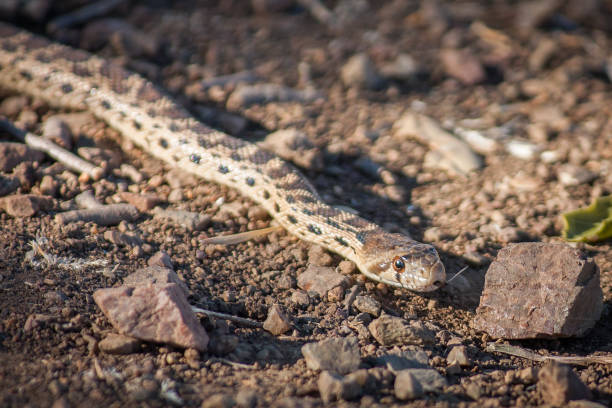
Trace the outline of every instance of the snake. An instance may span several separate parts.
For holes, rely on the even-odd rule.
[[[391,233],[349,211],[326,204],[309,181],[295,166],[257,145],[216,130],[199,121],[158,86],[139,75],[103,58],[50,40],[6,23],[0,23],[0,86],[8,91],[40,99],[52,107],[89,112],[151,155],[171,165],[209,181],[230,187],[262,206],[286,231],[302,240],[319,245],[352,261],[360,272],[374,281],[416,292],[430,292],[446,283],[445,268],[434,246],[416,241],[406,234]]]

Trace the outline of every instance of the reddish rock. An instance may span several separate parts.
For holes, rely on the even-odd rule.
[[[189,291],[186,285],[172,269],[160,266],[151,266],[140,269],[129,275],[122,281],[125,286],[145,286],[153,284],[161,284],[174,283],[181,289],[186,297],[189,295]]]
[[[587,387],[576,374],[570,366],[553,362],[542,367],[538,374],[538,388],[542,396],[542,399],[553,406],[565,406],[570,400],[577,400],[590,399],[592,396],[590,391]]]
[[[338,286],[342,286],[344,288],[348,287],[349,281],[347,277],[339,273],[335,272],[333,268],[329,267],[310,265],[307,270],[298,276],[298,287],[308,292],[314,292],[318,294],[322,297],[326,295],[328,291]]]
[[[148,262],[146,263],[150,266],[158,266],[166,268],[173,270],[173,268],[172,261],[170,257],[166,252],[162,250],[163,251],[159,251],[149,258]]]
[[[34,161],[39,162],[44,159],[44,153],[37,150],[32,149],[26,145],[21,143],[2,142],[0,145],[0,171],[8,173],[21,162],[30,162]]]
[[[435,336],[433,332],[425,327],[421,322],[417,321],[409,322],[405,319],[384,314],[382,316],[372,321],[368,326],[368,328],[373,337],[383,346],[414,344],[416,345],[433,344],[435,340]]]
[[[124,192],[120,193],[120,198],[133,205],[141,212],[146,212],[150,210],[162,201],[157,195],[149,193],[145,194],[140,194],[128,192]]]
[[[263,324],[263,328],[274,335],[280,335],[286,332],[291,329],[291,320],[282,310],[278,304],[273,304],[269,310],[267,318]]]
[[[206,350],[209,338],[199,321],[193,312],[182,291],[177,284],[169,284],[131,287],[125,286],[114,288],[99,289],[93,294],[94,299],[115,328],[121,333],[138,339],[160,343],[165,343],[184,348],[192,348],[202,351]]]
[[[486,74],[484,69],[479,60],[473,55],[467,51],[463,50],[461,51],[453,49],[447,49],[440,52],[440,58],[446,72],[450,76],[457,79],[465,85],[473,85],[481,82],[486,79]]]
[[[486,274],[485,285],[472,327],[486,332],[494,338],[518,339],[581,336],[594,326],[601,314],[603,306],[603,296],[600,284],[600,273],[598,267],[593,260],[587,258],[577,250],[565,244],[549,243],[521,243],[511,245],[501,250]]]
[[[0,208],[7,212],[10,215],[14,217],[30,217],[41,211],[47,210],[53,208],[54,204],[54,200],[50,197],[30,194],[25,194],[21,195],[14,195],[5,197],[0,200]]]
[[[110,333],[98,343],[98,347],[102,352],[110,354],[130,354],[139,351],[140,347],[141,341],[132,337],[122,335],[114,333]]]

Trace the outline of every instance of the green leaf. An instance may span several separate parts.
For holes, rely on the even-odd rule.
[[[563,232],[563,238],[568,241],[593,242],[602,240],[612,237],[612,196],[598,197],[592,204],[587,207],[582,208],[562,214],[565,226]]]

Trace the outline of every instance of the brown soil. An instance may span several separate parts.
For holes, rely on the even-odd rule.
[[[443,2],[438,8],[399,1],[370,5],[370,11],[354,14],[341,30],[329,30],[298,5],[279,12],[255,13],[247,1],[132,2],[111,15],[141,31],[159,47],[151,53],[116,38],[90,50],[150,77],[191,109],[200,104],[224,110],[230,89],[218,87],[203,94],[192,91],[200,79],[254,69],[263,81],[301,89],[298,64],[310,65],[312,86],[325,92],[324,101],[272,103],[237,108],[233,113],[249,120],[237,136],[256,141],[270,131],[292,127],[305,132],[326,161],[323,171],[303,169],[328,203],[353,207],[364,217],[392,231],[408,231],[416,238],[436,245],[450,275],[468,265],[466,286],[450,286],[427,296],[374,284],[353,273],[350,278],[390,314],[429,321],[439,328],[439,337],[459,336],[474,364],[458,373],[447,373],[445,341],[425,348],[431,363],[451,384],[442,391],[411,402],[411,406],[529,406],[546,404],[535,385],[512,380],[516,371],[540,364],[483,350],[490,338],[470,327],[486,269],[500,248],[512,241],[561,241],[560,213],[586,204],[594,197],[612,192],[612,180],[608,174],[612,129],[612,31],[605,29],[612,13],[611,2],[596,2],[599,9],[583,16],[572,2],[526,27],[518,27],[519,5]],[[292,301],[296,277],[308,267],[310,246],[283,232],[232,247],[200,248],[198,238],[265,227],[271,219],[251,220],[245,214],[255,204],[232,190],[205,182],[151,183],[152,178],[175,179],[176,173],[139,150],[126,146],[114,131],[95,121],[78,143],[110,148],[146,176],[137,184],[116,170],[105,180],[83,185],[48,159],[34,169],[33,188],[20,191],[39,193],[42,176],[50,173],[60,185],[57,210],[21,219],[0,212],[0,406],[168,406],[166,388],[175,391],[186,406],[200,406],[216,394],[235,396],[240,391],[253,390],[258,406],[322,406],[317,385],[318,373],[307,368],[299,348],[307,342],[356,333],[346,324],[354,318],[342,312],[343,301],[313,298],[303,306]],[[203,354],[190,364],[179,349],[146,343],[138,353],[114,356],[102,353],[94,345],[113,329],[91,298],[95,289],[121,284],[122,278],[139,268],[159,249],[169,254],[175,269],[191,291],[190,302],[201,307],[263,321],[271,304],[280,303],[294,319],[295,329],[283,336],[203,319],[212,337],[235,336],[237,347]],[[411,105],[448,127],[474,128],[501,141],[526,140],[560,154],[557,162],[516,158],[501,147],[484,155],[485,167],[464,177],[423,165],[428,147],[414,140],[398,140],[391,127]],[[211,226],[197,234],[144,213],[136,222],[120,224],[119,229],[137,233],[146,243],[137,249],[119,246],[104,239],[104,232],[118,228],[82,223],[60,226],[52,218],[77,194],[92,187],[100,201],[111,203],[118,191],[151,192],[164,199],[182,193],[183,199],[167,206],[212,215]],[[601,320],[584,339],[517,341],[522,347],[557,355],[581,355],[612,352],[609,306],[612,299],[611,242],[583,247],[600,265],[605,307]],[[413,56],[421,67],[418,75],[410,80],[389,80],[382,89],[366,90],[342,84],[339,70],[352,55],[366,52],[380,69],[402,52]],[[87,259],[105,259],[118,268],[110,272],[91,269],[79,271],[35,267],[25,259],[31,243],[39,234],[47,237],[53,255]],[[439,58],[443,49],[466,49],[485,66],[486,80],[471,86],[450,77]],[[575,370],[593,393],[593,400],[607,405],[612,402],[610,366],[592,364]],[[343,406],[404,404],[394,396],[392,380],[383,374],[378,388]],[[393,173],[398,181],[391,186],[358,170],[355,159],[368,157]],[[46,117],[59,112],[33,99],[9,119],[19,121],[25,111],[36,113],[31,129],[37,133]],[[565,186],[557,176],[569,164],[595,172],[595,180]],[[360,337],[362,368],[373,368],[373,359],[389,350],[371,338]],[[52,38],[79,48],[87,34],[81,26],[57,31]],[[54,2],[44,21],[65,13],[83,2]],[[42,25],[25,12],[14,16],[22,27],[41,33]],[[23,330],[27,319],[37,313],[49,318],[32,331]],[[478,20],[507,39],[487,37],[473,27]],[[551,49],[540,62],[534,55],[546,41]],[[479,388],[479,399],[467,391],[474,382]],[[544,129],[544,137],[529,127],[536,122]],[[541,108],[553,106],[558,111],[552,116]],[[365,142],[364,129],[373,139]],[[332,267],[342,260],[334,255]]]

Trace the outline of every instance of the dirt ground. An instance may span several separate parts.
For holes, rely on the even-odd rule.
[[[54,209],[19,219],[0,212],[0,406],[231,406],[228,398],[239,395],[244,406],[323,406],[317,385],[319,373],[308,369],[300,350],[303,344],[332,337],[358,336],[363,368],[374,372],[378,382],[355,400],[335,402],[340,406],[538,406],[547,404],[534,382],[516,380],[521,369],[540,363],[484,351],[490,337],[470,327],[488,266],[500,249],[512,241],[561,242],[561,213],[587,204],[595,197],[612,193],[612,178],[609,171],[612,155],[612,4],[608,1],[522,2],[439,2],[395,1],[323,2],[340,17],[341,26],[331,29],[294,1],[132,1],[118,7],[100,23],[102,17],[48,34],[43,27],[55,18],[81,6],[85,1],[33,1],[3,17],[22,27],[113,60],[153,80],[208,123],[244,139],[256,142],[272,131],[291,128],[305,132],[324,164],[302,169],[328,203],[351,207],[365,218],[395,232],[408,232],[416,239],[435,244],[450,276],[467,265],[464,282],[424,295],[377,285],[352,272],[348,277],[392,315],[424,321],[438,328],[436,345],[399,347],[403,349],[422,349],[449,384],[442,390],[409,402],[395,398],[392,373],[375,365],[376,358],[392,349],[353,329],[356,312],[345,313],[342,298],[297,296],[296,280],[317,254],[310,245],[282,232],[234,246],[201,247],[199,238],[266,227],[272,220],[253,209],[253,202],[228,188],[187,178],[126,143],[101,121],[90,121],[74,148],[93,145],[106,149],[145,176],[138,182],[116,169],[100,182],[85,183],[50,159],[20,170],[23,182],[18,192],[41,194],[43,176],[50,175],[56,185]],[[188,362],[183,349],[144,343],[138,353],[110,355],[98,350],[96,344],[114,329],[91,298],[97,288],[116,286],[160,250],[165,251],[191,292],[190,301],[199,307],[263,321],[271,304],[280,304],[293,319],[294,329],[282,336],[203,318],[203,324],[219,346]],[[102,203],[116,202],[119,191],[156,194],[164,207],[211,215],[211,224],[202,231],[193,231],[144,213],[134,222],[106,228],[89,223],[57,224],[53,215],[72,206],[73,197],[90,188]],[[474,130],[495,143],[491,149],[481,145],[483,168],[464,175],[450,173],[426,161],[429,145],[414,139],[397,137],[393,125],[410,109],[426,114],[451,131]],[[570,356],[611,353],[612,249],[608,241],[595,245],[579,245],[599,264],[605,305],[601,319],[585,338],[511,342],[537,352]],[[200,88],[200,81],[247,70],[258,74],[257,82],[322,91],[322,99],[248,104],[227,103],[234,85]],[[80,259],[106,259],[113,268],[73,271],[32,265],[26,258],[32,240],[41,235],[49,239],[49,254]],[[61,112],[33,99],[1,93],[2,114],[38,133],[47,117]],[[592,400],[607,406],[612,402],[611,369],[605,365],[575,366],[575,371],[593,394]],[[365,86],[341,78],[342,67],[359,52],[368,55],[381,80]],[[457,372],[446,367],[449,337],[459,337],[473,363]],[[130,231],[144,241],[136,247],[118,245],[103,238],[108,230]],[[392,173],[385,181],[362,170],[360,158],[368,158]],[[399,55],[410,56],[415,66],[398,75],[388,74]],[[443,54],[461,50],[468,59],[459,64],[445,64]],[[519,158],[504,146],[521,141],[529,153]],[[28,316],[46,315],[34,330],[25,330]],[[343,260],[332,254],[332,268]],[[0,141],[15,141],[3,133]],[[118,34],[107,36],[109,26]]]

